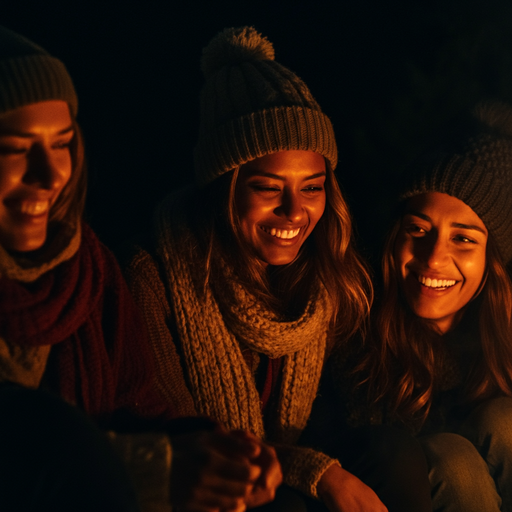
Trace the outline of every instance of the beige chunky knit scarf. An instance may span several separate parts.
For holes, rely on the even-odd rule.
[[[225,283],[216,287],[215,295],[209,287],[204,295],[197,290],[199,264],[187,250],[190,245],[181,243],[192,236],[180,208],[176,207],[176,198],[171,196],[156,211],[157,251],[162,264],[175,318],[197,412],[215,418],[229,429],[248,429],[263,439],[265,435],[259,396],[253,376],[242,355],[242,348],[247,347],[272,358],[283,357],[282,380],[277,409],[277,425],[273,426],[273,442],[294,443],[305,426],[316,394],[325,355],[327,333],[331,309],[325,289],[320,285],[299,319],[290,322],[279,320],[238,283],[236,278],[228,268],[225,272]]]

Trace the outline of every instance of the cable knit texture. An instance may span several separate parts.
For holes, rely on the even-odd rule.
[[[30,283],[25,283],[3,276],[0,280],[0,380],[13,380],[12,375],[21,366],[30,370],[34,357],[45,347],[52,346],[47,365],[43,364],[45,383],[69,402],[78,405],[90,415],[107,421],[111,414],[122,408],[140,418],[170,418],[175,414],[155,390],[152,383],[153,369],[147,335],[138,311],[130,295],[114,256],[99,241],[87,225],[82,225],[82,241],[74,256],[59,263]]]
[[[274,48],[268,40],[251,27],[226,28],[213,38],[203,51],[201,66],[206,80],[201,94],[200,127],[198,140],[194,151],[196,184],[205,184],[247,162],[256,158],[279,151],[292,150],[308,150],[324,155],[333,170],[337,163],[337,148],[331,121],[323,112],[306,85],[297,75],[274,60]]]
[[[155,218],[157,266],[146,251],[138,254],[128,272],[128,280],[148,322],[158,323],[161,327],[153,329],[153,349],[157,354],[169,350],[160,345],[174,345],[169,329],[169,323],[174,322],[179,339],[183,364],[196,412],[216,419],[230,429],[246,429],[276,445],[287,483],[316,498],[316,485],[323,472],[336,461],[321,453],[294,445],[306,425],[317,390],[324,361],[328,328],[331,309],[325,289],[319,285],[300,318],[292,321],[277,318],[254,298],[251,293],[239,284],[231,269],[225,267],[222,286],[208,287],[204,294],[198,284],[202,275],[197,256],[186,249],[195,245],[183,242],[193,236],[187,226],[186,217],[179,205],[185,199],[178,194],[167,198],[157,210]],[[253,374],[242,354],[242,350],[247,348],[272,358],[283,357],[282,376],[274,423],[265,431],[260,400]],[[167,395],[176,394],[175,386],[164,382],[173,376],[173,366],[177,358],[173,356],[169,362],[159,357],[158,376]],[[170,299],[172,316],[164,303],[166,294]],[[151,271],[141,272],[142,261]],[[165,283],[156,279],[159,274]],[[155,314],[155,309],[160,309],[160,315]]]
[[[494,238],[505,263],[509,262],[512,257],[512,106],[499,103],[481,103],[474,109],[471,128],[459,128],[460,134],[456,133],[455,142],[450,142],[425,155],[417,161],[404,178],[403,191],[400,198],[402,200],[421,194],[431,192],[440,192],[456,197],[469,206],[478,215]]]

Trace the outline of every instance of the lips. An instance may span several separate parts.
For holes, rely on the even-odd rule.
[[[299,235],[301,228],[291,229],[287,229],[273,228],[265,226],[259,226],[262,230],[273,237],[285,240],[291,240],[295,238]]]
[[[12,198],[4,200],[4,204],[13,214],[26,218],[36,218],[46,216],[50,208],[50,199],[28,198]]]
[[[418,275],[417,278],[419,283],[423,285],[424,287],[432,289],[442,291],[440,290],[445,290],[454,286],[458,281],[453,279],[430,278],[422,275]]]

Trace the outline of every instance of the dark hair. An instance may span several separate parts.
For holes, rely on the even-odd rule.
[[[57,200],[50,211],[49,221],[49,225],[60,223],[67,223],[74,227],[81,220],[85,204],[87,185],[87,177],[83,138],[80,128],[75,119],[73,122],[74,135],[70,143],[70,151],[72,163],[72,171],[70,179],[61,192]]]
[[[332,323],[341,337],[347,338],[365,325],[373,296],[371,280],[365,264],[355,250],[350,215],[333,171],[327,166],[326,191],[326,207],[324,213],[310,236],[302,246],[296,259],[287,265],[266,268],[242,239],[235,200],[235,188],[239,170],[237,169],[218,178],[204,188],[196,204],[190,212],[195,219],[194,232],[201,233],[204,274],[203,286],[222,282],[217,254],[233,268],[241,281],[265,304],[278,315],[288,317],[300,314],[310,295],[311,287],[318,277],[329,294],[333,307]]]
[[[406,423],[425,420],[432,404],[436,362],[439,355],[441,336],[430,321],[414,316],[399,288],[399,273],[394,256],[395,243],[400,227],[401,219],[397,219],[387,239],[383,257],[383,288],[372,331],[373,351],[361,366],[369,371],[370,394],[376,402],[384,398],[390,406],[392,412]],[[465,401],[476,402],[500,393],[512,396],[512,284],[493,238],[489,234],[486,250],[486,270],[482,287],[475,303],[477,310],[480,338],[479,350],[481,357],[477,359],[465,384]]]

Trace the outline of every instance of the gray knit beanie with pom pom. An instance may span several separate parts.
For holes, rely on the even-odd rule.
[[[71,79],[63,63],[58,59],[52,56],[42,48],[24,37],[0,25],[0,114],[27,105],[50,100],[65,100],[69,105],[72,116],[76,117],[78,106],[77,96]]]
[[[508,105],[497,102],[478,104],[474,110],[471,119],[455,133],[453,139],[447,144],[423,156],[413,167],[411,180],[401,195],[402,200],[427,192],[440,192],[448,194],[461,200],[471,208],[482,220],[496,243],[504,262],[508,263],[512,258],[512,108]]]
[[[292,72],[275,61],[273,45],[252,27],[227,28],[213,38],[203,51],[201,65],[206,81],[201,94],[200,127],[198,142],[194,150],[196,182],[203,185],[253,159],[279,151],[292,150],[308,150],[324,155],[333,170],[337,163],[337,148],[331,122],[323,113],[304,82]]]

